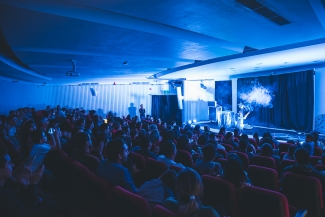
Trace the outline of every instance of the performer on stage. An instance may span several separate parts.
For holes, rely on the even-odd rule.
[[[145,118],[145,109],[143,108],[143,104],[141,104],[140,107],[139,112],[140,114],[140,118],[141,120]]]
[[[241,103],[237,106],[239,106],[240,110],[237,115],[238,115],[237,118],[237,128],[241,130],[241,132],[244,128],[244,118],[245,120],[250,113],[249,109],[248,111],[249,112],[244,115],[244,108],[248,109],[247,108],[247,107]]]

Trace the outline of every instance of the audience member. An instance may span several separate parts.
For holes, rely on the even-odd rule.
[[[175,165],[179,167],[185,168],[182,164],[178,163],[177,164],[174,160],[177,152],[176,145],[170,140],[166,140],[162,145],[162,155],[159,155],[157,159],[159,161],[165,163],[168,167],[168,169],[171,165]]]
[[[166,172],[161,175],[158,179],[153,179],[143,184],[139,189],[138,194],[147,200],[149,205],[151,209],[156,205],[163,205],[164,201],[169,197],[174,198],[175,189],[176,185],[177,173],[173,170],[167,170]]]
[[[297,147],[295,146],[297,145],[290,145],[288,149],[288,153],[283,156],[283,160],[295,160],[295,158],[294,153]]]
[[[204,207],[201,202],[201,198],[203,193],[203,185],[202,180],[199,174],[193,170],[188,168],[179,173],[176,183],[176,192],[178,196],[178,199],[169,198],[164,202],[164,206],[168,209],[175,213],[177,213],[182,216],[186,216],[191,217],[191,216],[202,217],[219,217],[219,214],[211,207]]]
[[[224,173],[223,178],[228,181],[234,184],[235,188],[240,189],[246,185],[250,185],[250,181],[247,176],[246,172],[245,172],[243,164],[237,155],[233,153],[228,156],[227,161],[224,167]]]
[[[10,157],[4,149],[0,149],[0,216],[7,216],[18,217],[22,216],[26,217],[39,216],[55,216],[62,213],[62,207],[60,203],[53,200],[49,203],[40,203],[40,199],[38,189],[38,183],[43,175],[44,167],[42,164],[38,171],[32,173],[29,167],[30,163],[28,162],[30,158],[28,158],[25,160],[13,171],[14,166],[12,162]],[[17,190],[12,188],[13,187],[13,181],[18,182],[14,184],[21,186],[17,196]],[[8,182],[12,182],[10,185]]]
[[[197,159],[195,163],[195,168],[197,172],[201,175],[209,175],[214,176],[221,175],[223,174],[223,170],[221,166],[218,162],[213,162],[213,161],[215,158],[217,151],[216,153],[216,149],[215,145],[211,144],[209,144],[202,148],[203,155],[200,155]]]
[[[317,178],[320,182],[321,183],[323,192],[325,191],[325,174],[322,173],[317,171],[310,163],[310,154],[308,150],[304,148],[297,148],[294,154],[296,163],[293,165],[284,168],[280,177],[280,180],[282,180],[283,176],[286,172],[290,172],[302,175],[309,176]]]
[[[141,136],[139,145],[140,144],[139,148],[134,151],[134,152],[143,156],[146,158],[151,157],[149,158],[157,159],[157,154],[159,153],[159,149],[158,145],[156,148],[156,152],[155,153],[150,151],[151,147],[151,142],[149,138],[145,137],[142,137]]]
[[[242,139],[240,139],[238,145],[239,143],[239,151],[243,153],[247,154],[247,155],[250,161],[254,156],[254,153],[247,151],[247,147],[248,148],[250,144],[248,140]]]
[[[308,150],[310,154],[310,156],[313,156],[314,152],[314,148],[315,144],[314,142],[314,138],[313,134],[306,134],[305,142],[302,145],[302,147]]]
[[[90,154],[90,150],[92,146],[92,141],[89,134],[85,133],[86,132],[81,132],[76,135],[73,142],[74,144],[74,149],[71,156],[85,166],[91,171],[95,171],[97,168],[99,164],[100,160],[96,157],[95,156]]]
[[[122,139],[114,139],[108,143],[106,150],[108,159],[101,162],[99,166],[96,171],[96,174],[107,181],[113,186],[120,186],[125,189],[131,192],[135,193],[138,191],[135,186],[130,173],[128,169],[122,166],[122,163],[126,162],[128,157],[128,147]]]

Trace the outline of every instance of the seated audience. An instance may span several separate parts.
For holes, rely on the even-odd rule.
[[[226,128],[225,127],[221,127],[218,133],[218,135],[220,135],[225,136],[226,132]]]
[[[325,191],[325,174],[322,173],[317,171],[310,163],[310,155],[308,150],[304,148],[297,148],[294,154],[296,163],[293,165],[289,166],[285,168],[284,169],[280,177],[280,180],[282,180],[283,176],[286,172],[290,172],[302,175],[309,176],[317,178],[320,182],[321,183],[323,192]]]
[[[159,151],[159,147],[156,147],[156,151],[155,153],[150,151],[151,147],[151,143],[150,139],[146,137],[142,137],[141,139],[140,137],[140,144],[139,148],[137,148],[134,152],[143,156],[146,158],[151,157],[149,158],[157,159],[157,155]]]
[[[232,132],[227,132],[225,136],[224,135],[223,143],[232,145],[232,147],[236,150],[238,150],[238,142],[237,144],[234,140],[234,137]]]
[[[295,146],[297,145],[290,145],[288,149],[288,153],[283,156],[283,160],[295,160],[295,158],[294,153],[297,147]]]
[[[73,151],[71,155],[74,159],[78,161],[86,167],[91,171],[95,171],[97,168],[99,164],[100,160],[96,157],[90,154],[90,150],[92,146],[92,141],[89,134],[85,133],[86,132],[82,132],[77,134],[73,141],[75,149]]]
[[[191,154],[195,154],[195,152],[191,147],[190,142],[189,144],[190,140],[187,136],[188,135],[183,135],[178,139],[177,148],[178,149],[184,150],[190,153]]]
[[[255,140],[258,147],[260,145],[260,141],[259,134],[258,133],[254,133],[253,136],[253,137]]]
[[[280,157],[278,155],[274,154],[274,150],[273,150],[271,145],[267,143],[264,143],[261,148],[261,151],[259,155],[273,158],[274,159],[277,166],[280,164]]]
[[[185,168],[182,164],[178,163],[177,164],[174,160],[177,152],[176,145],[170,140],[166,140],[162,145],[162,155],[159,155],[157,159],[157,160],[166,164],[168,168],[172,165],[175,165],[179,167]]]
[[[202,180],[199,174],[195,171],[189,168],[187,168],[179,173],[176,183],[176,192],[179,198],[176,200],[172,198],[168,198],[164,203],[165,207],[173,212],[183,216],[209,217],[219,217],[219,214],[211,207],[206,207],[202,205],[201,199],[203,192],[203,185]]]
[[[174,198],[175,188],[176,184],[177,174],[174,170],[167,170],[166,172],[161,175],[158,179],[153,179],[143,184],[139,189],[138,194],[147,200],[149,205],[151,209],[156,205],[163,205],[164,201],[169,197]]]
[[[241,152],[247,154],[247,155],[250,160],[254,157],[254,153],[247,151],[248,147],[251,145],[248,140],[242,139],[240,139],[238,145],[239,143],[239,152]]]
[[[272,133],[267,132],[263,134],[263,136],[262,140],[260,140],[261,145],[265,143],[268,143],[272,145],[274,144],[275,148],[278,148],[279,144],[279,142],[275,139],[273,137],[271,134]],[[268,141],[263,141],[267,138],[272,140],[272,143]]]
[[[60,202],[52,200],[50,203],[45,203],[47,202],[40,203],[40,199],[38,189],[38,183],[43,175],[44,167],[42,164],[37,172],[32,172],[29,168],[30,163],[27,165],[29,158],[25,160],[13,171],[14,166],[12,162],[10,157],[5,150],[1,148],[0,153],[0,216],[16,217],[25,216],[23,217],[44,216],[57,216],[58,214],[62,214],[62,207]],[[12,188],[14,185],[18,185],[19,191],[17,195],[17,189]]]
[[[199,136],[198,141],[197,140],[198,145],[203,146],[205,146],[207,143],[207,136],[204,134],[203,134]]]
[[[43,164],[43,160],[44,160],[46,156],[49,151],[57,148],[57,147],[47,144],[47,138],[44,132],[40,129],[35,129],[37,130],[32,131],[30,137],[31,135],[31,140],[32,140],[34,144],[30,152],[30,156],[35,157],[33,161],[33,163],[30,167],[31,171],[33,172],[38,171],[39,167]]]
[[[247,178],[247,174],[244,169],[242,162],[237,155],[233,153],[228,156],[227,161],[224,167],[224,174],[222,178],[234,184],[235,188],[240,189],[246,185],[250,185],[250,181],[248,177]]]
[[[214,145],[216,149],[226,150],[224,146],[220,144],[219,144],[217,140],[209,140],[208,139],[207,144],[213,144]]]
[[[216,153],[216,149],[215,145],[211,144],[209,144],[202,148],[203,155],[199,156],[196,161],[195,164],[195,170],[201,175],[207,175],[216,176],[221,175],[223,174],[223,170],[221,166],[218,162],[213,162],[213,161],[215,158],[217,151]]]
[[[96,157],[101,161],[105,160],[103,153],[103,149],[106,147],[109,140],[107,134],[104,132],[100,132],[95,136],[95,140],[93,144],[92,149],[90,153],[92,155]]]
[[[130,173],[128,169],[122,166],[122,163],[126,162],[129,154],[127,145],[125,143],[122,139],[114,139],[109,142],[106,149],[107,155],[107,160],[102,161],[96,171],[96,174],[107,181],[113,186],[119,186],[131,192],[135,193],[138,191],[135,186]]]
[[[316,131],[311,131],[310,134],[312,134],[314,137],[314,142],[315,146],[320,147],[323,151],[325,150],[325,146],[324,146],[323,142],[319,141],[319,133]]]
[[[314,148],[315,144],[314,141],[314,136],[311,134],[306,134],[305,142],[300,146],[308,150],[310,154],[310,156],[313,156],[314,152]]]
[[[240,129],[236,128],[234,130],[234,136],[239,142],[240,138],[240,133],[241,135]]]

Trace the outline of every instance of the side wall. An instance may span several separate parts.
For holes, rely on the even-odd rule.
[[[123,85],[97,85],[93,86],[89,85],[85,86],[35,86],[9,82],[5,81],[0,81],[0,98],[1,102],[0,107],[0,114],[8,115],[9,111],[15,109],[22,107],[33,107],[38,110],[41,109],[45,109],[46,105],[53,107],[57,105],[68,108],[73,108],[82,107],[87,110],[92,109],[96,110],[99,115],[103,115],[110,111],[116,112],[118,116],[127,115],[131,102],[138,112],[139,104],[143,104],[146,109],[147,114],[151,114],[151,105],[152,99],[151,95],[162,95],[167,88],[169,88],[169,94],[176,95],[176,91],[174,89],[161,84],[153,85],[131,85],[127,84]],[[90,90],[91,87],[97,91],[97,96],[92,96]]]

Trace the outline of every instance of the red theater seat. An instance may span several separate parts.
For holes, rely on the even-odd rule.
[[[146,161],[146,166],[148,174],[149,179],[156,179],[166,171],[168,170],[168,168],[166,164],[162,162],[160,162],[151,158],[147,158]]]
[[[256,155],[252,158],[251,163],[253,165],[255,165],[269,168],[274,169],[276,169],[276,165],[275,160],[271,157],[269,157]]]
[[[147,201],[142,197],[132,193],[118,186],[115,186],[112,191],[113,193],[114,203],[114,207],[116,211],[117,216],[120,217],[151,217],[151,211]]]
[[[203,204],[207,206],[211,206],[216,209],[220,206],[220,205],[224,207],[225,211],[225,216],[238,217],[239,214],[237,204],[237,199],[235,186],[231,183],[225,180],[218,178],[205,175],[204,176],[203,174],[202,179],[204,185]]]
[[[307,210],[308,216],[317,217],[322,217],[323,204],[322,189],[320,181],[317,178],[290,173],[289,172],[284,174],[282,185],[282,190],[283,194],[287,197],[289,204],[299,209]]]
[[[194,168],[194,165],[193,160],[191,154],[187,151],[179,149],[177,149],[177,153],[176,154],[175,159],[174,161],[178,163],[180,163],[185,166],[188,167]]]
[[[242,204],[241,217],[290,217],[289,205],[286,197],[282,194],[277,192],[264,189],[251,186],[245,186],[242,191]]]
[[[276,170],[264,167],[262,167],[254,165],[250,165],[248,168],[248,176],[249,178],[252,182],[253,186],[274,191],[278,191],[279,190],[278,183],[278,174]]]

